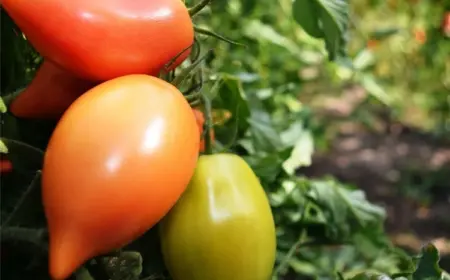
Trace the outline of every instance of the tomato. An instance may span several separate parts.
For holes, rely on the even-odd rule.
[[[18,0],[3,0],[3,7],[41,55],[83,78],[99,81],[103,81],[129,74],[146,74],[157,75],[164,66],[184,50],[193,44],[194,36],[193,25],[186,7],[183,1],[177,0],[100,0],[96,1],[88,0],[67,1],[61,0],[42,0],[38,1]],[[189,52],[185,52],[173,66],[180,64],[188,56]]]
[[[378,40],[374,39],[369,39],[367,43],[367,47],[369,50],[373,50],[375,49],[379,46],[380,42]]]
[[[205,120],[204,117],[203,112],[197,109],[195,109],[193,110],[196,118],[197,124],[198,125],[201,139],[199,146],[200,153],[205,151],[205,141],[203,138],[203,132]],[[214,141],[215,137],[213,128],[212,130],[211,128],[210,131],[211,140]]]
[[[122,247],[138,237],[159,221],[175,203],[187,186],[194,171],[198,156],[199,137],[195,117],[190,106],[178,89],[163,80],[148,75],[128,75],[105,82],[88,91],[75,101],[62,116],[51,137],[44,158],[42,181],[43,202],[49,230],[49,263],[51,276],[55,279],[64,279],[86,260],[92,257]]]
[[[87,81],[79,78],[54,64],[49,61],[44,61],[38,70],[34,78],[28,86],[10,105],[10,110],[15,116],[27,118],[55,119],[61,117],[62,113],[83,93],[95,85],[93,82]]]
[[[200,155],[195,172],[187,189],[177,203],[163,219],[159,226],[163,256],[169,272],[174,280],[266,280],[270,279],[275,259],[276,245],[275,227],[272,212],[266,195],[258,179],[246,162],[237,155],[228,154]]]
[[[442,25],[441,27],[443,32],[445,36],[450,37],[450,12],[446,12],[442,21]]]
[[[426,43],[427,37],[426,31],[421,28],[416,28],[414,31],[414,37],[416,41],[417,42],[421,44],[422,44]]]
[[[6,159],[0,159],[0,174],[3,173],[8,173],[12,171],[13,167],[12,162]]]

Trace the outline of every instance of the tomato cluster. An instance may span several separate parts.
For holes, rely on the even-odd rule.
[[[3,0],[3,6],[44,60],[31,83],[10,105],[11,112],[17,117],[59,119],[46,148],[42,173],[42,198],[49,231],[49,271],[53,279],[66,279],[87,260],[127,245],[160,222],[162,249],[167,267],[174,280],[188,280],[269,279],[275,259],[276,242],[274,221],[268,200],[256,176],[244,160],[238,156],[229,154],[198,155],[206,149],[203,138],[204,115],[200,110],[191,108],[183,94],[172,84],[155,76],[162,72],[173,69],[186,59],[194,39],[194,27],[188,10],[181,0],[153,1],[142,0],[76,1],[46,0],[37,1],[17,0]],[[208,136],[215,140],[212,128]]]

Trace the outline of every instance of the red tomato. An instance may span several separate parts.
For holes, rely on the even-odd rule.
[[[205,140],[201,137],[203,137],[203,128],[205,121],[203,112],[197,109],[194,109],[193,111],[195,115],[196,119],[200,134],[201,140],[199,146],[200,153],[205,151]],[[215,138],[214,131],[212,128],[210,131],[211,140],[214,141]]]
[[[67,1],[61,0],[41,0],[37,1],[19,0],[3,0],[4,8],[40,54],[81,77],[93,80],[102,81],[129,74],[147,74],[156,75],[170,61],[180,53],[193,44],[194,34],[193,25],[186,7],[182,0],[100,0],[96,1],[90,0]],[[183,56],[178,59],[174,67],[180,63],[188,56],[189,52],[185,52]]]
[[[143,75],[128,75],[105,82],[88,91],[75,101],[63,115],[53,133],[45,154],[42,179],[43,202],[48,223],[50,240],[49,255],[50,274],[55,279],[64,279],[85,261],[92,257],[122,247],[138,237],[158,222],[175,203],[185,189],[193,173],[197,162],[199,141],[197,123],[191,108],[179,90],[167,82],[151,76]]]
[[[76,77],[63,69],[48,61],[44,61],[38,70],[33,80],[28,86],[10,105],[10,111],[16,116],[26,118],[31,118],[54,119],[59,118],[66,109],[83,93],[95,85],[93,82],[87,81]]]
[[[444,16],[442,23],[442,30],[445,36],[450,37],[450,12],[447,12]]]
[[[6,159],[0,159],[0,173],[8,173],[12,171],[13,167],[12,162]]]

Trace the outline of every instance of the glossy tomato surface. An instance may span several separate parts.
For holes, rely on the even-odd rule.
[[[177,203],[159,225],[164,259],[173,280],[266,280],[270,279],[275,259],[276,243],[275,226],[270,206],[265,193],[258,179],[244,160],[236,155],[228,154],[200,155],[194,175],[187,189]]]
[[[63,115],[54,131],[45,154],[42,181],[43,201],[49,229],[50,245],[50,273],[54,279],[64,279],[86,260],[94,256],[122,247],[141,235],[161,219],[175,203],[187,186],[194,171],[198,156],[199,137],[197,124],[191,108],[180,92],[170,84],[155,77],[144,75],[130,75],[108,81],[93,88],[76,100]]]
[[[40,54],[81,77],[98,81],[103,81],[129,74],[147,74],[156,75],[170,61],[184,50],[192,45],[194,36],[193,25],[186,7],[182,0],[78,0],[74,1],[48,0],[31,1],[27,0],[3,0],[3,6],[8,13]],[[175,64],[181,63],[188,55],[187,51]]]
[[[26,87],[10,105],[10,110],[15,116],[25,118],[52,119],[58,119],[70,105],[83,93],[95,86],[94,82],[81,79],[75,76],[69,72],[49,61],[44,61],[39,68],[30,84]]]

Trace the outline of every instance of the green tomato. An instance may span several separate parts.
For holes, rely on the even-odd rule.
[[[258,179],[250,167],[241,157],[231,154],[200,155],[195,172],[187,189],[177,203],[163,219],[160,225],[160,233],[164,260],[171,276],[175,280],[266,280],[270,279],[275,260],[276,246],[276,238],[274,220],[267,197]]]

